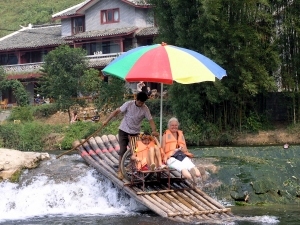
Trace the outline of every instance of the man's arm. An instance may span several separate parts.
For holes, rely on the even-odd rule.
[[[156,129],[156,126],[153,119],[150,119],[149,122],[152,132],[151,134],[154,136],[158,137],[159,135],[159,134]]]
[[[116,116],[121,112],[120,108],[118,108],[112,112],[103,123],[103,126],[106,126],[111,119]]]

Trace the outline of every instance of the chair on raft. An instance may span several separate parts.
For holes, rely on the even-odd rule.
[[[137,141],[141,139],[140,138],[139,136],[129,136],[129,148],[125,153],[122,159],[121,164],[121,169],[124,176],[130,183],[131,186],[140,184],[143,186],[141,188],[144,193],[145,189],[145,184],[147,183],[151,184],[160,183],[166,183],[168,191],[169,190],[171,189],[170,185],[171,179],[171,173],[169,173],[175,169],[166,168],[162,169],[150,170],[141,170],[137,168],[136,163],[131,157],[135,152],[137,144]]]

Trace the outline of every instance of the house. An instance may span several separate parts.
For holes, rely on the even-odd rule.
[[[41,76],[40,69],[43,63],[46,54],[60,45],[65,44],[73,47],[86,49],[89,67],[100,70],[110,63],[113,59],[122,53],[139,46],[152,44],[154,37],[158,34],[158,30],[154,22],[152,6],[141,0],[88,0],[57,13],[51,16],[54,22],[61,22],[45,25],[35,25],[29,24],[28,27],[23,27],[19,30],[0,39],[0,66],[2,66],[8,75],[8,79],[17,79],[22,82],[31,97],[31,103],[36,95],[35,90],[37,78]],[[9,105],[15,103],[15,99],[11,90],[2,90],[0,93],[0,100],[4,99],[8,99]]]

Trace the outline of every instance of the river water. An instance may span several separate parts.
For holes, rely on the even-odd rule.
[[[79,155],[76,154],[72,155],[66,155],[57,160],[53,154],[50,160],[43,161],[38,168],[24,171],[18,184],[6,182],[0,183],[0,224],[92,224],[107,225],[120,224],[131,225],[135,224],[148,225],[160,224],[169,225],[173,225],[182,224],[158,216],[150,211],[145,207],[131,198],[121,190],[115,188],[111,182],[92,168],[86,165]],[[248,224],[288,224],[293,225],[300,224],[298,216],[300,213],[300,209],[299,205],[248,207],[241,207],[233,206],[233,202],[221,202],[228,207],[232,207],[233,214],[243,219],[220,223],[233,225]]]

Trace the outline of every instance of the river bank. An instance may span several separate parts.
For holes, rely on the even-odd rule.
[[[232,141],[231,146],[250,146],[271,145],[283,145],[287,143],[294,145],[300,145],[300,132],[297,131],[296,128],[294,130],[290,128],[285,124],[277,123],[272,130],[262,131],[255,133],[245,133],[235,132],[232,136]],[[42,121],[42,122],[46,124],[62,124],[69,125],[69,117],[67,113],[59,112]],[[100,122],[106,118],[105,114],[100,116]]]

